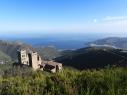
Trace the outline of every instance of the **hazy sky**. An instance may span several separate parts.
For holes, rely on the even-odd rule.
[[[81,32],[85,33],[94,32],[104,33],[102,32],[117,33],[126,33],[127,31],[127,0],[0,0],[0,32],[3,34],[11,34],[16,33],[14,34],[25,33],[33,33],[37,32],[38,33],[44,33],[48,32],[51,33],[60,32],[58,33],[65,32]]]

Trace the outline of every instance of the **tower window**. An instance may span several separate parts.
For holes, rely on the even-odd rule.
[[[38,62],[40,58],[39,59],[39,55],[37,58]]]
[[[25,57],[25,55],[22,55],[22,57]]]

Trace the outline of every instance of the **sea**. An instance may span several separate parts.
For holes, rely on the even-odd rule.
[[[34,47],[44,47],[48,46],[53,47],[55,48],[64,50],[69,49],[76,49],[86,47],[86,44],[89,42],[96,41],[94,40],[102,39],[108,37],[112,37],[116,35],[111,35],[104,33],[58,33],[54,34],[52,33],[50,34],[45,34],[47,35],[43,34],[45,35],[41,34],[41,35],[36,34],[36,36],[33,35],[32,37],[30,34],[26,36],[27,35],[23,36],[24,35],[20,36],[16,35],[17,36],[12,36],[0,37],[1,41],[2,40],[17,41],[32,45]]]

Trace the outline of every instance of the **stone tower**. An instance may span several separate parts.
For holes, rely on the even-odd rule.
[[[29,63],[32,68],[36,70],[37,69],[39,69],[42,62],[41,58],[38,54],[37,52],[32,52],[28,54],[29,58]]]
[[[26,50],[20,49],[22,50],[18,50],[18,58],[19,64],[24,65],[30,66],[31,67],[36,70],[37,69],[39,69],[41,64],[42,64],[42,60],[40,56],[39,56],[37,52],[29,51],[29,52]]]
[[[27,53],[27,51],[25,50],[18,50],[18,57],[19,63],[25,65],[29,65],[29,59]]]

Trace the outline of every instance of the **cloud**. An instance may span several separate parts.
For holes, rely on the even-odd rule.
[[[127,20],[127,16],[107,16],[103,18],[102,17],[102,21],[116,21],[123,20]]]
[[[100,33],[104,32],[109,33],[120,33],[118,34],[122,33],[120,34],[125,33],[127,33],[127,16],[105,16],[107,17],[97,18],[93,19],[93,22],[89,23],[86,27],[86,30],[89,31],[100,32]]]
[[[127,20],[114,20],[116,21],[112,20],[113,21],[109,20],[111,21],[100,22],[95,24],[92,25],[94,26],[91,26],[91,29],[93,29],[93,31],[99,31],[97,32],[101,31],[99,32],[105,32],[116,33],[120,32],[118,33],[127,32]]]
[[[99,22],[112,22],[119,21],[123,21],[127,20],[127,16],[108,16],[101,18],[97,18],[93,19],[93,21],[94,23]]]

